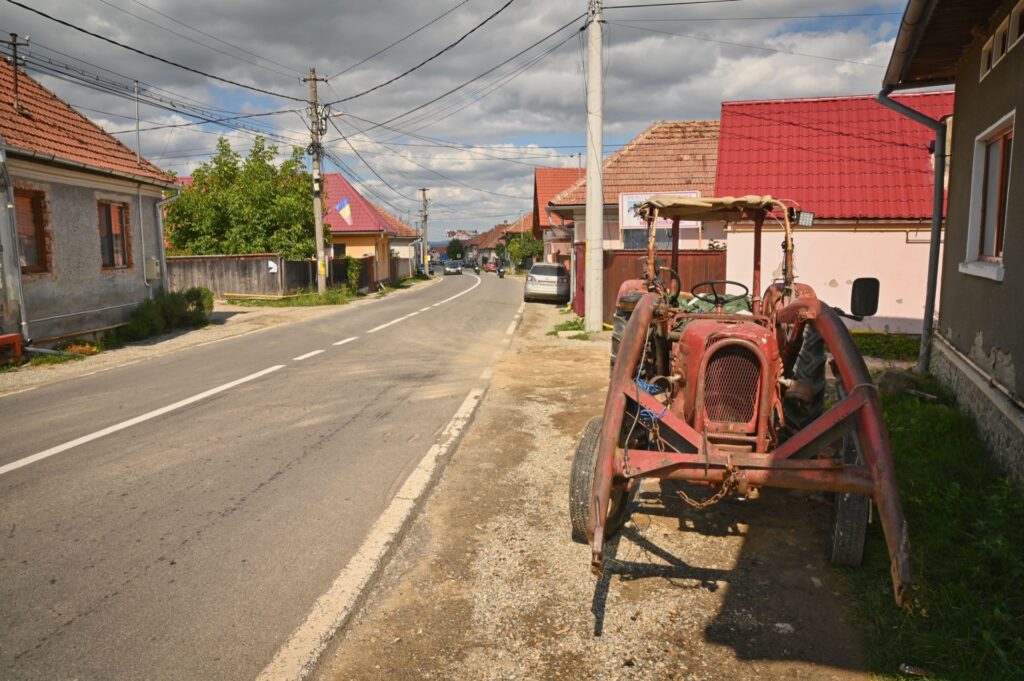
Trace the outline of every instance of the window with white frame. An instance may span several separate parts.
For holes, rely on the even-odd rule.
[[[1009,32],[1009,16],[999,26],[994,34],[993,51],[993,64],[998,63],[1006,53],[1009,46],[1010,33]]]
[[[1010,194],[1010,170],[1013,151],[1015,112],[1010,112],[975,139],[969,224],[966,262],[962,264],[960,270],[966,273],[1002,280],[1003,243],[1006,235],[1008,198]]]
[[[1015,46],[1024,39],[1024,0],[1021,0],[1011,12],[1009,29],[1010,33],[1009,39],[1011,47]]]
[[[993,45],[994,39],[990,38],[983,46],[981,55],[980,76],[978,77],[983,78],[991,70],[994,64],[993,59]]]

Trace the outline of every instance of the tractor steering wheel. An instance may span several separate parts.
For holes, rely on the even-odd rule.
[[[708,280],[696,284],[691,288],[691,293],[694,297],[703,302],[715,305],[716,308],[720,307],[732,302],[746,297],[749,293],[749,288],[743,284],[739,282],[728,280]],[[725,295],[724,289],[727,284],[741,288],[743,292],[739,294],[731,295]],[[711,292],[698,292],[698,290],[706,287]],[[720,293],[716,288],[721,285],[724,291]]]

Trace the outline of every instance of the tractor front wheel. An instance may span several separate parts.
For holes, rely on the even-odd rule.
[[[602,417],[593,417],[586,425],[574,456],[570,477],[569,506],[572,535],[573,540],[579,543],[587,543],[586,536],[598,456],[598,451],[603,421]],[[609,500],[608,514],[604,524],[604,534],[606,539],[615,535],[622,527],[628,519],[636,487],[632,492],[613,487]]]
[[[834,565],[844,567],[859,567],[862,561],[871,503],[871,497],[859,494],[837,492],[834,496],[831,531],[830,562]],[[842,441],[844,462],[848,464],[864,464],[854,436],[851,432]]]

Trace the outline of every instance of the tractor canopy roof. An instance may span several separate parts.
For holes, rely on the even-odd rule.
[[[635,207],[636,214],[646,220],[655,216],[665,219],[682,219],[696,221],[736,221],[746,217],[752,218],[759,212],[771,212],[774,208],[786,209],[780,201],[769,196],[760,196],[692,198],[669,195],[655,195]]]

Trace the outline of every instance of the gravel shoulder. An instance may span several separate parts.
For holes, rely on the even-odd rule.
[[[176,331],[78,360],[51,365],[25,366],[14,371],[0,373],[0,396],[20,392],[56,382],[88,375],[162,356],[188,348],[322,316],[327,314],[341,312],[374,303],[380,297],[370,295],[342,305],[300,307],[272,307],[244,306],[216,301],[209,326],[198,329]],[[440,279],[436,277],[427,281],[415,283],[407,289],[400,289],[390,292],[387,297],[400,296],[433,284]]]
[[[681,505],[673,487],[650,482],[640,491],[638,508],[621,537],[608,545],[609,567],[600,579],[590,572],[588,548],[570,540],[567,504],[570,460],[585,422],[602,410],[608,367],[607,333],[585,343],[545,335],[562,317],[553,306],[527,305],[522,327],[495,369],[490,389],[438,485],[362,609],[321,660],[319,679],[623,679],[867,679],[856,636],[845,620],[845,600],[824,554],[829,508],[822,498],[766,489],[758,501],[727,500],[704,512]]]

